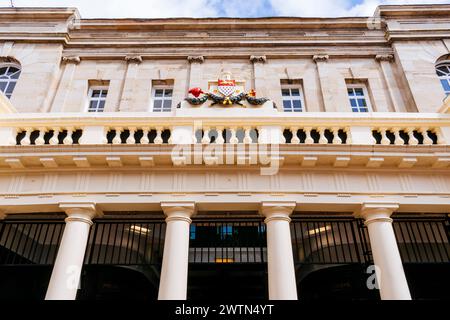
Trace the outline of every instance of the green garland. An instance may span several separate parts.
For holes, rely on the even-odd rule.
[[[213,102],[210,106],[218,104],[227,105],[237,104],[243,106],[241,102],[244,98],[252,105],[261,105],[270,100],[266,98],[257,98],[249,95],[245,93],[241,93],[238,95],[228,97],[224,97],[220,96],[210,93],[204,93],[201,97],[193,98],[185,98],[185,101],[193,105],[200,105],[204,103],[209,99]]]

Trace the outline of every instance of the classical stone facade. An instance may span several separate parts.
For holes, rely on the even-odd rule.
[[[82,19],[76,9],[0,8],[0,90],[0,185],[0,239],[2,267],[26,264],[45,265],[51,272],[44,276],[46,299],[93,298],[88,279],[93,266],[132,266],[138,269],[154,265],[157,279],[152,282],[159,299],[189,299],[201,282],[202,276],[226,265],[229,276],[237,273],[236,264],[256,275],[255,266],[264,274],[257,283],[267,282],[268,289],[261,285],[255,298],[292,299],[324,296],[324,292],[307,285],[314,280],[311,265],[376,266],[381,299],[430,298],[429,291],[414,276],[419,261],[434,268],[448,267],[450,256],[448,218],[450,207],[450,114],[446,94],[450,93],[450,5],[425,5],[421,6],[380,6],[372,18],[348,18],[164,19]],[[48,241],[43,225],[56,230],[66,213],[64,232]],[[364,287],[362,299],[372,297],[364,277],[355,282]],[[203,234],[215,239],[213,244],[199,240]],[[35,257],[46,250],[50,259],[40,260]],[[161,248],[158,258],[151,256],[156,248]],[[226,90],[233,90],[228,104]],[[17,294],[29,294],[25,286]],[[187,280],[195,272],[198,280]],[[154,240],[157,229],[160,247]],[[140,262],[131,261],[136,254]]]

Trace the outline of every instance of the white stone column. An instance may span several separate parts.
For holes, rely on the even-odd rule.
[[[265,218],[264,222],[267,224],[267,244],[268,266],[269,300],[298,300],[294,264],[293,257],[292,243],[289,223],[291,220],[289,217],[295,207],[295,203],[267,202],[263,202],[261,208],[260,212]]]
[[[360,215],[365,221],[368,231],[373,258],[375,266],[376,274],[382,300],[411,300],[411,296],[409,290],[402,263],[395,236],[392,224],[391,214],[398,209],[398,204],[374,203],[364,203],[361,209]]]
[[[90,203],[74,203],[72,204],[60,204],[60,208],[65,211],[68,217],[65,220],[66,224],[58,251],[57,256],[45,298],[47,300],[75,300],[79,284],[82,267],[90,228],[92,224],[92,220],[96,215],[96,209],[94,204]]]
[[[161,206],[166,216],[166,221],[167,225],[166,230],[162,265],[159,289],[158,300],[186,300],[187,294],[188,267],[189,247],[189,237],[191,218],[195,211],[195,203],[182,203],[174,202],[172,203],[161,203]]]

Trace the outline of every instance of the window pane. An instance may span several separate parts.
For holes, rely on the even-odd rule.
[[[99,97],[100,95],[100,90],[93,90],[92,93],[92,97]]]
[[[291,106],[291,101],[289,100],[284,100],[283,103],[283,107],[285,111],[291,111],[292,107]]]
[[[293,107],[295,111],[300,111],[301,109],[301,101],[299,100],[293,100],[292,103],[293,103]]]
[[[10,94],[12,93],[16,84],[15,82],[9,82],[9,84],[5,91],[5,93]]]
[[[5,87],[6,89],[7,82],[4,82],[0,81],[0,91],[5,92]]]
[[[351,107],[357,107],[357,104],[355,99],[350,99]]]
[[[165,90],[160,89],[156,89],[155,92],[155,97],[162,97],[163,95],[163,91]]]
[[[291,92],[292,96],[299,96],[300,94],[300,93],[299,89],[291,89]]]
[[[104,110],[105,102],[105,100],[100,100],[102,101],[99,101],[98,107],[98,111],[101,112]]]
[[[282,91],[282,96],[290,96],[290,90],[288,89],[284,89],[280,90]]]
[[[354,90],[356,95],[359,96],[364,96],[364,93],[362,88],[355,88]]]
[[[94,100],[90,102],[89,109],[95,111],[97,108],[97,101]]]
[[[162,106],[162,100],[155,100],[154,103],[154,109],[156,109],[160,110]]]
[[[108,90],[101,90],[101,97],[106,97],[107,96]]]
[[[170,100],[165,100],[163,104],[163,109],[167,111],[170,111],[171,109],[171,105],[172,101]]]
[[[361,107],[360,112],[368,112],[368,109],[366,108],[362,108]]]
[[[12,74],[11,73],[11,77],[10,75],[11,79],[18,79],[20,75],[20,71],[18,71]]]
[[[366,100],[364,99],[358,99],[358,104],[360,107],[364,107],[368,106],[366,104]]]
[[[443,79],[442,78],[441,83],[443,87],[446,92],[450,91],[450,78],[449,80],[445,79]]]
[[[348,95],[350,96],[354,96],[354,92],[353,89],[349,88],[348,91]]]
[[[164,94],[165,97],[172,97],[172,91],[174,90],[170,89],[165,89]]]
[[[6,74],[7,67],[6,69],[6,67],[2,67],[1,69],[0,67],[0,75],[2,75]]]
[[[358,108],[352,108],[352,112],[359,112]]]

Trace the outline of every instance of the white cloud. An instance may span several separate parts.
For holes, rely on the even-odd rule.
[[[450,4],[450,0],[364,0],[357,4],[355,0],[314,0],[310,1],[298,0],[270,0],[277,15],[290,16],[317,17],[355,16],[372,16],[379,5],[394,4],[429,4],[433,3],[438,4]]]
[[[372,16],[377,6],[381,4],[396,4],[445,3],[450,4],[450,0],[253,0],[249,1],[241,0],[13,0],[16,7],[23,7],[27,6],[40,7],[77,7],[83,18],[122,18],[127,17],[134,18],[199,17],[236,16],[234,17],[277,16],[329,17],[336,16]],[[0,6],[9,6],[10,0],[0,0]]]

